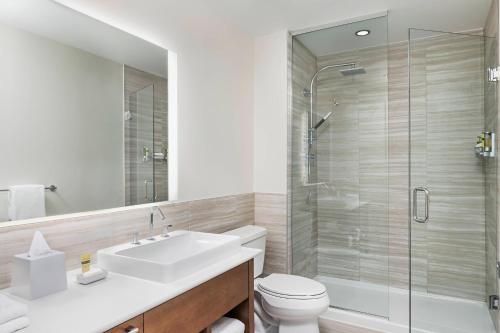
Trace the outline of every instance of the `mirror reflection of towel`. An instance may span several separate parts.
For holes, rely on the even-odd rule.
[[[19,220],[46,216],[45,203],[45,189],[43,185],[17,185],[9,187],[8,204],[8,214],[10,220]]]

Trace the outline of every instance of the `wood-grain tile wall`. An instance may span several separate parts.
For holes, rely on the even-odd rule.
[[[255,193],[255,225],[261,226],[267,229],[267,236],[266,253],[264,269],[264,274],[277,273],[288,273],[287,261],[288,251],[286,242],[287,236],[286,195],[282,194],[266,193]]]
[[[316,110],[318,119],[329,112],[334,112],[327,123],[318,131],[317,149],[317,164],[318,182],[326,182],[325,186],[320,187],[318,191],[318,274],[322,275],[387,285],[388,281],[388,167],[387,124],[387,50],[384,46],[320,57],[317,63],[318,69],[328,65],[354,62],[365,69],[365,73],[352,76],[345,76],[337,70],[324,71],[317,79],[317,89]]]
[[[52,248],[65,252],[68,270],[79,267],[79,256],[86,252],[92,253],[94,259],[98,249],[130,241],[133,233],[139,232],[141,238],[148,235],[149,208],[132,208],[126,211],[107,213],[102,213],[84,217],[68,218],[41,223],[0,228],[0,289],[9,286],[12,256],[19,253],[23,253],[28,250],[34,231],[38,230],[42,232]],[[166,222],[174,226],[173,230],[180,229],[220,233],[236,228],[254,223],[254,193],[175,203],[164,203],[160,204],[167,217]],[[160,234],[163,224],[159,219],[155,227],[155,233]]]
[[[317,255],[318,233],[316,204],[317,200],[317,188],[313,186],[304,186],[308,182],[314,183],[316,179],[315,168],[312,168],[311,179],[306,179],[307,167],[306,161],[307,147],[306,139],[307,137],[309,101],[303,94],[303,89],[309,87],[310,80],[316,71],[317,62],[315,56],[297,40],[293,40],[292,65],[292,87],[291,120],[291,155],[291,174],[289,179],[291,191],[290,206],[291,221],[290,230],[292,273],[308,277],[313,277],[317,275]]]
[[[368,49],[351,54],[341,54],[317,59],[317,69],[330,62],[359,61],[367,70],[367,76],[361,78],[339,79],[334,72],[321,76],[318,84],[316,118],[332,110],[332,96],[340,104],[333,109],[334,117],[320,134],[317,150],[318,159],[317,180],[330,182],[329,188],[319,189],[317,196],[318,214],[318,274],[385,284],[400,288],[408,288],[408,70],[408,43],[389,45],[386,63],[376,56],[375,49]],[[484,301],[486,280],[485,221],[489,213],[485,211],[488,200],[485,190],[483,162],[475,157],[472,150],[475,138],[484,128],[484,40],[478,37],[447,36],[439,38],[428,39],[412,49],[412,86],[413,184],[427,184],[432,187],[431,223],[413,227],[413,274],[414,287],[431,293]],[[294,88],[294,122],[291,129],[299,129],[308,105],[303,98],[299,86]],[[309,74],[306,62],[300,61],[307,52],[298,48],[300,56],[294,65],[294,73]],[[292,219],[292,231],[313,219],[296,214]],[[375,111],[384,109],[382,88],[388,83],[388,110],[386,114]],[[370,76],[384,70],[385,65],[389,79],[379,78],[382,84],[378,85]],[[292,166],[299,169],[303,156],[292,152]],[[305,199],[299,190],[292,202],[297,206]],[[361,203],[374,202],[374,208],[369,205],[361,220]],[[292,247],[309,246],[315,241],[296,244],[292,234]],[[490,247],[496,248],[496,244],[490,239]],[[294,265],[301,267],[300,261],[294,260]],[[364,141],[367,149],[360,153]],[[370,86],[362,91],[365,81]],[[358,138],[365,133],[367,139]],[[366,95],[360,100],[361,91]],[[364,128],[363,116],[367,116]]]
[[[479,300],[485,300],[485,179],[483,170],[484,160],[476,157],[473,150],[474,138],[484,130],[484,41],[481,37],[450,34],[421,39],[422,34],[416,31],[412,40],[410,59],[412,64],[411,75],[412,172],[411,177],[412,187],[426,186],[431,193],[430,218],[427,224],[412,223],[412,248],[414,287],[430,293]],[[420,207],[425,204],[421,200]]]

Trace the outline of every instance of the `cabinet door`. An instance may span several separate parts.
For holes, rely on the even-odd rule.
[[[126,322],[125,322],[118,326],[104,333],[144,333],[143,326],[143,315],[140,315]]]
[[[247,262],[222,274],[187,292],[149,311],[144,314],[144,333],[199,333],[230,311],[248,302],[249,296],[249,292],[253,293],[253,289],[249,291],[249,286],[253,284],[253,271],[248,270],[252,267],[252,262]]]

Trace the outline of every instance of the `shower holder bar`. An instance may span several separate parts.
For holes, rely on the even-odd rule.
[[[51,192],[55,192],[57,190],[57,186],[53,185],[49,185],[51,186],[45,187],[45,190],[50,190]],[[0,192],[7,192],[11,190],[8,189],[0,189]]]

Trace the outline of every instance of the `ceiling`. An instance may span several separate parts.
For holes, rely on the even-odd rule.
[[[407,29],[411,27],[453,32],[482,28],[492,0],[217,0],[210,1],[213,6],[212,10],[229,22],[252,35],[262,35],[281,29],[302,29],[372,14],[389,10],[389,33],[391,41],[400,41],[407,38]]]
[[[359,49],[363,49],[376,46],[387,45],[387,33],[388,29],[387,22],[387,16],[374,18],[323,29],[297,35],[296,38],[309,50],[317,57],[345,52]],[[356,32],[362,30],[369,30],[371,34],[361,37],[356,36]]]
[[[482,27],[492,0],[181,0],[149,0],[133,1],[111,0],[64,0],[60,1],[78,7],[83,8],[87,6],[106,11],[118,9],[124,5],[137,7],[137,12],[143,15],[147,13],[152,20],[168,17],[175,13],[176,19],[190,19],[202,15],[221,20],[236,28],[253,36],[265,35],[282,29],[295,30],[308,28],[385,11],[389,10],[389,37],[391,41],[400,41],[407,38],[407,31],[408,27],[454,32],[470,30]]]
[[[161,76],[166,77],[167,73],[167,50],[137,37],[49,0],[0,0],[0,23],[56,41],[65,45],[74,47],[110,60],[127,65]]]

